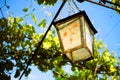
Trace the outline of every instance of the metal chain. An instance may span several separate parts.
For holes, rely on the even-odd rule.
[[[77,5],[74,0],[72,0],[73,3],[78,11],[81,11]]]

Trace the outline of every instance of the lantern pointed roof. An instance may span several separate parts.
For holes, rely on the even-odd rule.
[[[59,21],[54,21],[54,23],[52,24],[63,23],[65,21],[69,20],[75,17],[82,16],[84,16],[88,23],[91,29],[94,33],[94,34],[98,32],[97,31],[94,27],[90,20],[85,11],[81,11],[73,15],[67,17],[63,19],[57,20]]]

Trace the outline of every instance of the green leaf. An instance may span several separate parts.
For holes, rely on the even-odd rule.
[[[37,20],[34,14],[31,14],[33,20],[36,25],[37,21]]]
[[[7,27],[8,23],[6,18],[2,18],[1,20],[0,18],[0,27],[4,27],[2,28]]]
[[[29,11],[28,10],[28,8],[26,7],[22,10],[25,12]]]
[[[16,23],[17,21],[18,23],[23,21],[23,18],[16,17],[15,19]]]
[[[14,76],[15,78],[19,77],[20,73],[20,70],[17,69],[15,75]]]
[[[47,23],[47,22],[44,18],[43,21],[42,19],[38,25],[39,27],[44,28],[45,28],[45,27]]]
[[[12,62],[7,62],[6,65],[6,69],[8,70],[12,70],[14,65]]]
[[[5,67],[5,63],[1,61],[0,64],[0,72],[3,73],[4,73]]]
[[[45,1],[43,0],[37,0],[37,1],[39,5],[43,3]]]
[[[71,75],[70,80],[78,80],[76,76],[72,76]]]
[[[39,4],[49,5],[53,5],[59,0],[37,0],[38,4],[41,5]]]
[[[7,5],[6,6],[8,10],[9,8],[11,7]]]
[[[25,76],[28,76],[31,70],[30,68],[25,72]]]
[[[5,74],[0,74],[0,80],[12,80],[9,78],[11,77]]]

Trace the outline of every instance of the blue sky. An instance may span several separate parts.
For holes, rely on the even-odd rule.
[[[114,11],[110,9],[106,8],[104,8],[104,7],[89,3],[90,2],[84,2],[82,3],[76,2],[79,7],[81,10],[85,10],[88,15],[88,16],[96,29],[98,32],[95,36],[96,38],[101,39],[102,39],[102,40],[106,45],[109,48],[110,52],[114,51],[119,57],[120,55],[120,36],[119,38],[120,30],[120,15],[118,14]],[[40,20],[46,18],[48,21],[47,27],[49,25],[54,15],[58,9],[61,3],[61,1],[59,0],[59,2],[57,2],[55,6],[52,6],[54,7],[40,5],[40,6],[35,3],[32,6],[36,9],[34,13],[36,16],[37,14],[37,19]],[[22,16],[26,13],[22,12],[22,10],[23,8],[29,6],[27,5],[31,5],[31,3],[26,1],[27,0],[7,0],[7,4],[10,5],[10,10],[6,12],[6,8],[3,8],[3,10],[6,17],[8,13],[12,13],[15,16]],[[28,76],[28,80],[41,80],[39,79],[46,80],[54,80],[54,77],[53,79],[51,71],[47,72],[48,73],[43,73],[37,70],[37,68],[32,66],[32,71],[30,75]],[[69,8],[65,6],[65,8],[63,8],[63,10],[60,14],[59,16],[61,17],[61,16],[65,15],[67,11]],[[0,8],[2,5],[4,0],[0,0]],[[37,30],[38,33],[46,31],[44,30]],[[32,24],[33,22],[30,20],[27,21]],[[35,26],[36,29],[39,29],[37,28],[39,27]],[[18,80],[16,79],[11,79],[14,80]],[[47,16],[49,15],[51,14],[51,16]],[[69,67],[68,70],[66,71],[69,71]],[[0,16],[1,18],[1,13]],[[69,15],[68,13],[67,15]],[[22,79],[24,80],[24,78]]]

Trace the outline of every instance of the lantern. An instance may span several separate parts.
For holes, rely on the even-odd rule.
[[[63,52],[72,62],[76,62],[86,60],[93,58],[93,44],[94,34],[98,32],[96,30],[93,26],[85,12],[86,11],[82,11],[66,18],[60,20],[53,23],[57,31],[59,40],[60,42],[60,44],[62,48]]]

